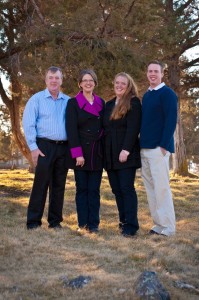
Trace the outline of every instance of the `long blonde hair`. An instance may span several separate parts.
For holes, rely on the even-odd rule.
[[[115,106],[110,117],[110,120],[115,120],[123,118],[131,108],[131,101],[132,97],[137,96],[138,96],[138,91],[137,86],[134,81],[132,77],[128,74],[124,72],[121,72],[117,74],[114,79],[114,84],[117,78],[117,77],[121,76],[127,78],[128,82],[127,87],[127,89],[123,96],[120,99],[117,105],[115,105]]]

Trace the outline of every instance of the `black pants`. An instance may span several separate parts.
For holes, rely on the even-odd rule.
[[[27,214],[27,227],[31,227],[32,225],[36,225],[40,226],[42,223],[42,218],[45,205],[48,188],[49,188],[49,202],[48,219],[49,225],[53,227],[63,221],[62,213],[63,207],[64,196],[66,177],[68,171],[66,167],[66,144],[54,144],[40,139],[37,143],[39,148],[45,155],[45,157],[39,156],[37,165],[31,194]]]
[[[134,185],[136,170],[135,168],[126,168],[128,169],[115,170],[111,170],[107,171],[110,184],[112,191],[115,196],[118,210],[119,214],[119,221],[123,224],[122,227],[124,233],[133,234],[139,229],[137,214],[137,209],[138,203],[137,196]]]
[[[74,170],[75,177],[76,183],[76,203],[78,222],[79,227],[86,227],[90,229],[98,228],[100,221],[99,211],[100,209],[100,187],[102,175],[102,171],[94,171],[78,170]]]

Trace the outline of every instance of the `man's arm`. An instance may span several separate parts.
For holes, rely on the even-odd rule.
[[[178,111],[177,96],[172,89],[168,89],[164,95],[161,95],[162,99],[162,103],[164,118],[164,124],[161,141],[160,142],[160,146],[163,150],[163,152],[167,149],[170,144],[172,138],[176,127],[177,117]]]
[[[38,106],[36,97],[33,95],[27,103],[24,110],[22,121],[25,137],[29,148],[31,151],[37,149],[38,147],[36,143],[37,132],[36,129],[36,124],[38,116]]]
[[[43,156],[44,157],[45,156],[39,149],[36,142],[37,133],[36,129],[36,125],[38,114],[38,107],[37,102],[35,97],[33,96],[27,103],[25,108],[24,110],[22,122],[25,136],[28,146],[31,152],[32,160],[35,167],[36,167],[38,160],[39,155]]]

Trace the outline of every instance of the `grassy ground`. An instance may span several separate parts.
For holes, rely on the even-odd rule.
[[[147,233],[152,225],[142,181],[138,173],[136,185],[139,201],[139,214],[140,230],[137,237],[130,239],[120,236],[118,228],[118,220],[116,206],[107,181],[107,177],[104,172],[101,193],[101,218],[100,231],[99,235],[86,233],[82,235],[76,232],[77,224],[74,197],[75,192],[73,174],[69,174],[66,185],[63,230],[59,231],[50,230],[46,221],[46,209],[42,228],[31,232],[26,230],[26,211],[32,183],[33,175],[24,170],[16,170],[10,171],[0,170],[0,253],[0,299],[16,299],[20,300],[37,299],[134,299],[134,284],[139,275],[145,270],[155,271],[165,287],[170,293],[172,299],[188,300],[199,299],[199,270],[198,266],[199,258],[199,179],[190,178],[172,177],[171,181],[177,220],[177,236],[167,238],[160,236],[148,236]],[[80,275],[91,276],[92,280],[87,286],[78,290],[64,285],[63,278],[72,279]],[[193,286],[196,289],[181,289],[175,286],[177,281],[181,281]]]

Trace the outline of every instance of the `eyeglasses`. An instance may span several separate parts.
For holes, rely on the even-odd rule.
[[[93,83],[95,81],[92,79],[89,80],[85,79],[81,81],[84,83]]]

